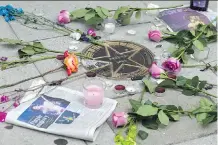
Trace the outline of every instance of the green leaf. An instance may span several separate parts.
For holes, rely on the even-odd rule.
[[[158,129],[158,122],[157,124],[156,120],[149,119],[145,119],[143,120],[142,121],[142,125],[147,128],[149,129],[156,130]]]
[[[187,50],[186,48],[186,53],[189,54],[194,54],[194,50],[192,48],[188,48]]]
[[[202,98],[200,101],[200,105],[201,107],[208,106],[209,106],[209,107],[214,105],[214,103],[209,100],[205,98]]]
[[[169,119],[167,115],[162,111],[164,110],[160,110],[158,114],[158,118],[161,123],[161,124],[166,125],[170,124],[169,123]]]
[[[207,83],[207,81],[201,81],[198,87],[201,91],[205,86]]]
[[[191,96],[195,94],[195,92],[191,90],[185,90],[185,88],[182,92],[182,94],[183,94],[187,96]]]
[[[214,34],[212,30],[208,30],[206,36],[207,37],[213,36]]]
[[[126,14],[122,13],[120,14],[117,21],[123,26],[130,24],[131,20],[131,17],[134,11],[135,10],[131,10],[131,11],[124,13]]]
[[[199,82],[199,78],[200,77],[196,76],[192,78],[191,83],[192,81],[191,85],[196,88],[198,86]]]
[[[101,7],[100,6],[102,12],[104,12],[102,13],[108,17],[111,16],[111,15],[108,9]]]
[[[182,53],[184,53],[182,52],[186,50],[184,49],[186,48],[182,47],[172,53],[172,57],[177,57]]]
[[[194,37],[195,35],[195,30],[190,30],[190,32]]]
[[[157,114],[158,108],[148,105],[143,105],[141,106],[140,106],[136,113],[139,115],[143,116],[143,117],[147,116],[151,116]]]
[[[181,114],[184,114],[183,110],[181,106],[178,106],[178,109]]]
[[[166,109],[172,111],[178,111],[178,108],[174,105],[166,105]]]
[[[170,116],[173,121],[177,121],[180,120],[180,117],[178,113],[176,113],[170,112],[169,114]]]
[[[33,42],[33,49],[35,52],[42,53],[47,52],[47,51],[44,46],[43,46],[41,42]]]
[[[144,131],[140,130],[138,132],[138,136],[143,140],[144,140],[148,137],[148,133]]]
[[[129,7],[124,6],[122,7],[121,7],[115,11],[114,17],[112,18],[117,19],[118,19],[119,15],[122,13],[127,12],[125,11],[129,10]]]
[[[34,51],[32,46],[26,46],[20,50],[27,55],[31,56],[31,55],[35,54],[35,51]]]
[[[180,56],[182,57],[181,58],[183,63],[186,64],[188,63],[188,57],[184,54]]]
[[[95,8],[95,10],[99,16],[103,19],[107,18],[106,14],[105,16],[104,13],[102,11],[101,6],[100,8],[99,6]]]
[[[135,13],[135,17],[136,19],[140,19],[141,17],[141,10],[140,10]]]
[[[95,11],[92,10],[88,12],[85,14],[85,21],[86,21],[94,17],[95,15]]]
[[[207,113],[212,111],[211,107],[207,106],[202,106],[204,107],[200,107],[192,111],[192,114],[197,115],[195,114],[203,113]]]
[[[135,112],[140,108],[138,107],[142,106],[141,102],[137,101],[133,99],[129,99],[129,101],[131,105],[134,112]]]
[[[173,80],[167,79],[163,81],[157,86],[160,87],[172,88],[176,87],[176,84]]]
[[[93,17],[86,21],[87,24],[90,25],[98,24],[102,22],[103,20],[103,19],[97,16]]]
[[[83,8],[76,10],[70,13],[71,15],[72,17],[73,15],[73,18],[77,19],[75,18],[81,18],[85,16],[85,14],[90,10],[84,9],[86,8]]]
[[[213,115],[211,116],[210,116],[204,119],[202,122],[203,125],[208,125],[208,124],[213,122],[217,120],[217,116]]]
[[[204,45],[202,44],[203,43],[198,40],[195,40],[193,43],[195,47],[202,51],[204,50]]]
[[[184,86],[186,84],[187,78],[186,78],[182,76],[178,76],[176,80],[176,85],[179,86]]]
[[[149,100],[148,100],[143,104],[146,105],[152,105],[152,102]]]
[[[155,86],[147,79],[143,79],[143,82],[148,89],[149,92],[152,93],[154,92],[155,88]]]
[[[198,122],[202,122],[203,120],[207,118],[207,113],[199,113],[201,114],[197,114],[196,117],[196,118]]]

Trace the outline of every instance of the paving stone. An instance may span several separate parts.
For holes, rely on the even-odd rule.
[[[213,134],[215,135],[212,135],[196,139],[192,140],[177,144],[175,145],[199,145],[200,142],[201,144],[202,145],[216,145],[217,143],[217,134]]]
[[[9,124],[4,123],[0,123],[0,131],[1,137],[0,144],[3,145],[15,145],[13,144],[20,145],[40,145],[38,144],[47,145],[55,145],[54,140],[60,139],[64,139],[67,140],[68,144],[69,145],[85,145],[84,141],[71,138],[64,137],[50,134],[45,133],[41,133],[41,132],[28,129],[16,126],[13,127],[13,129],[6,129],[5,127],[9,125]]]
[[[101,144],[108,145],[115,145],[114,141],[114,137],[115,135],[113,131],[111,129],[107,123],[104,123],[102,127],[101,125],[101,130],[98,136],[95,141],[96,142],[85,142],[89,145],[103,145]]]

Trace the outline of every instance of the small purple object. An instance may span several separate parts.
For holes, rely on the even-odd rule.
[[[93,28],[89,28],[91,29],[88,29],[87,34],[94,37],[96,36],[96,33],[94,29]]]
[[[20,102],[19,101],[15,101],[13,105],[15,108],[19,106],[20,104]]]
[[[6,57],[1,57],[0,60],[3,61],[7,61],[8,58]]]
[[[1,96],[0,101],[2,103],[8,102],[10,100],[8,96],[3,96],[5,95]]]

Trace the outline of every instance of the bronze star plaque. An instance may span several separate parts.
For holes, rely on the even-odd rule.
[[[121,79],[130,78],[135,76],[144,75],[148,72],[148,69],[152,63],[154,55],[153,54],[150,50],[143,46],[142,45],[127,41],[106,41],[109,45],[109,47],[105,47],[96,45],[91,45],[86,48],[83,52],[83,55],[93,58],[93,60],[87,59],[83,59],[82,62],[83,66],[88,70],[99,68],[97,71],[97,74],[108,78],[117,79]]]

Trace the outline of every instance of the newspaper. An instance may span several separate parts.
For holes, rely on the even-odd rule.
[[[19,106],[7,113],[6,122],[16,125],[44,132],[60,135],[81,139],[91,141],[95,140],[100,130],[100,126],[104,123],[111,114],[116,107],[117,101],[107,98],[104,99],[102,106],[98,109],[90,109],[84,106],[83,99],[83,93],[78,91],[62,87],[55,87],[46,86],[42,90],[36,97],[28,101],[24,102]]]

